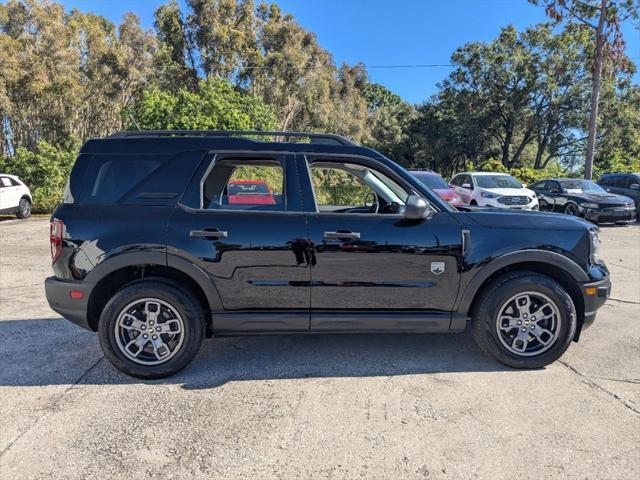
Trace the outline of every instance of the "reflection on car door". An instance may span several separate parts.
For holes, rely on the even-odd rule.
[[[307,214],[314,259],[311,270],[311,329],[322,330],[390,330],[416,329],[422,320],[415,321],[392,313],[410,310],[414,312],[451,312],[459,284],[458,264],[462,247],[460,224],[447,212],[436,213],[432,218],[415,221],[406,220],[401,214],[349,213],[319,212],[314,211]],[[362,312],[371,310],[391,312],[390,317],[349,316],[347,312]],[[335,315],[335,310],[346,312],[343,316]],[[305,185],[311,186],[308,177]]]
[[[291,173],[293,157],[289,155],[272,155],[256,160],[257,155],[252,155],[252,159],[238,159],[238,163],[255,161],[254,171],[268,161],[278,162],[284,169],[284,206],[259,204],[229,204],[226,187],[232,168],[227,167],[227,176],[219,186],[221,193],[218,208],[192,208],[187,205],[179,205],[172,215],[168,231],[168,245],[179,246],[179,251],[169,250],[169,263],[173,255],[184,257],[201,268],[211,278],[211,288],[215,288],[221,300],[224,311],[214,312],[214,328],[218,331],[283,330],[309,330],[310,280],[310,259],[306,256],[308,239],[306,220],[301,210],[296,175]],[[211,159],[206,159],[188,189],[199,189],[206,181],[205,176],[214,171]],[[226,157],[220,156],[214,162],[221,161]]]

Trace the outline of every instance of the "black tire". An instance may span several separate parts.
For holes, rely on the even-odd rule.
[[[100,318],[98,331],[101,346],[105,355],[114,366],[121,371],[131,376],[146,379],[153,379],[166,377],[174,374],[190,363],[200,348],[206,330],[206,319],[205,312],[201,304],[192,293],[167,280],[156,278],[151,278],[131,283],[116,293],[109,301],[104,308]],[[183,337],[180,344],[171,353],[171,357],[162,363],[154,365],[143,365],[132,360],[126,355],[118,344],[116,329],[116,323],[126,307],[142,299],[158,299],[168,305],[178,313],[183,325]],[[147,349],[152,346],[150,338],[143,348]],[[134,336],[141,333],[134,331]],[[164,336],[165,342],[168,337]]]
[[[473,206],[478,206],[478,204],[476,200],[471,200],[470,205]]]
[[[25,197],[21,199],[19,203],[18,210],[16,213],[17,218],[21,219],[25,219],[31,216],[31,203],[29,199]]]
[[[563,210],[565,214],[573,216],[580,216],[580,211],[579,207],[576,203],[570,202],[565,205],[564,210]]]
[[[473,321],[473,331],[476,342],[483,351],[507,366],[522,369],[533,369],[540,368],[552,363],[562,356],[571,343],[575,335],[577,324],[576,312],[572,299],[560,284],[551,278],[534,272],[520,271],[505,274],[495,279],[480,295],[472,313]],[[560,320],[557,329],[557,335],[546,351],[528,356],[523,356],[512,352],[504,346],[500,339],[497,324],[497,316],[501,314],[500,310],[511,297],[523,292],[531,292],[544,295],[556,305]]]

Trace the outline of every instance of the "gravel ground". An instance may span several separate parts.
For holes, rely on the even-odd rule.
[[[560,361],[540,371],[515,371],[481,355],[469,335],[329,335],[245,337],[207,341],[191,367],[164,381],[138,381],[120,374],[103,358],[96,335],[69,324],[48,308],[42,282],[50,273],[47,219],[0,221],[0,478],[179,478],[328,478],[529,479],[552,478],[587,479],[632,479],[640,476],[640,225],[602,228],[602,253],[613,273],[612,299],[602,308],[595,323]]]

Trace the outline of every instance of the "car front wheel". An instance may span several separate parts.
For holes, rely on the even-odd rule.
[[[205,317],[204,310],[196,298],[189,292],[161,279],[149,279],[130,284],[114,295],[104,308],[99,323],[99,334],[101,346],[106,356],[115,367],[127,374],[135,377],[148,379],[165,377],[174,374],[186,366],[196,354],[202,342],[205,330]]]
[[[481,349],[502,363],[514,368],[540,368],[554,362],[566,351],[575,335],[577,320],[575,308],[572,299],[560,284],[549,277],[532,272],[513,272],[497,278],[483,291],[473,312],[474,328],[474,336]]]

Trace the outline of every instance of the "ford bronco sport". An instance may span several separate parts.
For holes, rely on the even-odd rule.
[[[459,211],[445,202],[404,169],[380,154],[335,135],[282,132],[148,131],[120,133],[85,143],[73,168],[64,199],[52,215],[50,240],[54,275],[46,280],[46,295],[52,308],[75,324],[97,332],[106,357],[122,372],[145,379],[169,376],[186,366],[197,352],[204,337],[245,334],[351,332],[462,332],[469,325],[481,349],[506,365],[517,368],[539,368],[556,360],[593,320],[610,292],[609,272],[598,256],[598,228],[580,219],[559,214],[515,211]],[[229,186],[245,180],[258,180],[267,184],[274,201],[230,201]]]

